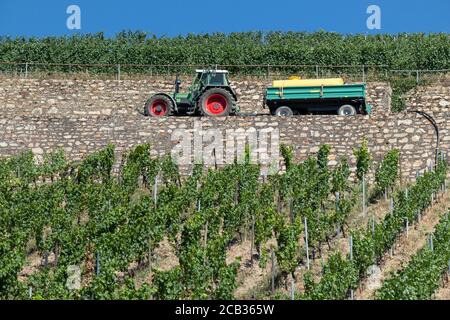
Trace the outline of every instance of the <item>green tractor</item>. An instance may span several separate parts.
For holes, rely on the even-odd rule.
[[[196,71],[196,75],[190,87],[188,93],[179,93],[181,81],[177,78],[175,82],[175,88],[174,92],[170,94],[164,93],[157,93],[147,100],[144,106],[144,112],[146,116],[159,117],[173,115],[185,115],[220,116],[225,116],[236,113],[238,110],[236,93],[231,87],[228,78],[228,70],[201,69]]]

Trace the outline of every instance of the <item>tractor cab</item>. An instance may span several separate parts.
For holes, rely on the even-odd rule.
[[[198,114],[208,116],[224,116],[237,112],[237,97],[236,93],[230,85],[228,77],[228,71],[224,70],[208,69],[197,69],[196,74],[191,84],[188,88],[188,92],[183,93],[179,92],[181,81],[177,78],[175,82],[175,89],[172,94],[160,93],[156,94],[149,99],[144,107],[147,115],[154,116],[163,116],[171,114],[189,114],[187,115]]]
[[[210,86],[229,86],[228,75],[228,71],[224,70],[210,70],[196,69],[196,75],[193,80],[192,84],[189,88],[192,96],[196,96],[196,94],[201,93],[203,88]]]

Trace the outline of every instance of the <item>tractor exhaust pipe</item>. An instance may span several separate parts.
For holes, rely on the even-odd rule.
[[[175,84],[175,91],[174,89],[175,94],[178,94],[180,90],[180,86],[181,82],[179,79],[179,78],[178,74],[176,77]]]

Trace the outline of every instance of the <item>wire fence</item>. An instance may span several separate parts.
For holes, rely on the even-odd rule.
[[[250,65],[197,65],[191,64],[187,65],[177,64],[156,65],[150,64],[74,64],[70,63],[6,62],[0,62],[0,74],[4,76],[15,77],[30,79],[43,77],[48,78],[61,79],[74,77],[79,78],[120,80],[137,79],[172,78],[176,75],[183,77],[191,77],[195,69],[208,68],[227,69],[233,78],[240,76],[262,78],[268,80],[289,76],[296,75],[306,78],[342,77],[350,81],[370,81],[387,80],[393,77],[414,77],[419,84],[423,79],[432,77],[447,78],[450,73],[450,69],[432,70],[402,70],[390,69],[385,65],[269,65],[254,64]]]

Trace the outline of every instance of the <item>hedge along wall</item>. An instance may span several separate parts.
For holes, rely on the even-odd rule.
[[[37,38],[0,38],[0,61],[25,62],[91,64],[95,63],[114,64],[158,64],[243,65],[267,64],[282,65],[384,65],[390,69],[450,69],[450,34],[435,34],[361,35],[347,35],[325,32],[308,33],[300,32],[249,32],[225,34],[221,33],[180,36],[171,38],[152,36],[139,32],[123,32],[112,38],[105,38],[102,33],[81,36]],[[245,68],[228,68],[233,72],[247,73]],[[62,67],[60,71],[74,71],[74,67]],[[149,72],[136,67],[135,72]],[[97,72],[105,72],[104,68],[99,68]],[[267,72],[263,66],[259,72]],[[127,71],[134,72],[131,66]],[[109,72],[117,71],[113,67]],[[9,66],[0,66],[4,69]],[[163,66],[160,71],[165,71]]]

